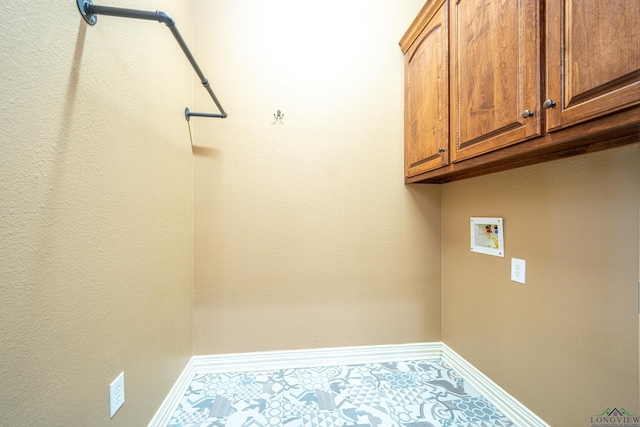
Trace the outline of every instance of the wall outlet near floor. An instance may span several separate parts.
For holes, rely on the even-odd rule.
[[[526,268],[526,261],[522,259],[512,258],[511,261],[511,280],[520,283],[525,284]]]
[[[117,411],[122,405],[125,399],[124,384],[124,371],[110,384],[110,417],[112,418]]]

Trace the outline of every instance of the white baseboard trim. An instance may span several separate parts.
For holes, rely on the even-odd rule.
[[[169,423],[175,410],[178,406],[182,398],[185,394],[195,374],[192,357],[187,364],[173,386],[147,427],[166,427]]]
[[[499,386],[444,343],[441,343],[442,349],[442,359],[463,377],[473,387],[490,401],[517,426],[526,427],[551,427],[516,399]]]
[[[194,369],[198,373],[245,371],[249,371],[341,365],[358,364],[420,359],[441,357],[441,343],[421,343],[415,344],[373,346],[345,347],[302,350],[261,352],[207,356],[193,356]]]
[[[396,345],[346,347],[318,349],[229,354],[192,357],[161,406],[149,424],[149,427],[166,427],[194,376],[198,374],[243,371],[254,371],[278,369],[312,367],[429,359],[441,359],[462,375],[473,386],[519,427],[550,427],[547,424],[445,344],[440,342]]]

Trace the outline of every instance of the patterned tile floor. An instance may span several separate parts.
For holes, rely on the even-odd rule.
[[[196,375],[169,423],[169,427],[442,427],[514,427],[513,423],[474,389],[456,372],[441,360],[420,360],[414,361],[297,369],[287,369],[259,372],[239,372]]]

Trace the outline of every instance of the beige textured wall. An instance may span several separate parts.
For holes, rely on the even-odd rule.
[[[623,407],[632,413],[639,414],[638,333],[637,309],[640,144],[443,185],[443,341],[553,426],[590,426],[590,416],[599,414],[608,407]],[[506,258],[500,258],[469,252],[469,220],[471,216],[504,216]],[[526,259],[526,286],[510,281],[510,257]]]
[[[440,341],[440,195],[437,186],[403,187],[403,58],[397,43],[422,6],[424,0],[402,1],[331,0],[317,3],[291,0],[215,2],[196,0],[194,20],[197,50],[206,68],[212,70],[210,79],[230,117],[223,122],[198,121],[195,125],[196,145],[195,170],[195,353],[199,354],[434,341]],[[280,108],[286,117],[277,124],[273,115]],[[205,95],[196,92],[196,103],[207,105]]]
[[[183,109],[193,101],[192,71],[166,28],[162,24],[101,17],[97,26],[88,28],[78,13],[75,1],[46,4],[21,1],[3,3],[0,23],[0,239],[0,425],[140,426],[148,423],[192,354],[192,219],[192,154]],[[175,17],[189,41],[191,37],[191,3],[165,0],[109,1],[111,5],[144,9],[165,9]],[[109,417],[109,384],[121,371],[125,372],[125,404],[111,421]]]

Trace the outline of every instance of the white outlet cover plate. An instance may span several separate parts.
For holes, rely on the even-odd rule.
[[[114,415],[124,402],[125,398],[124,389],[124,371],[110,384],[110,417],[113,417]]]
[[[522,259],[512,258],[511,261],[511,280],[520,283],[525,284],[526,274],[526,261]]]

